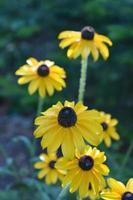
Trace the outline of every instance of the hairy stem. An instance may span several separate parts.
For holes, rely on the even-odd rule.
[[[38,102],[37,115],[37,116],[41,113],[43,105],[44,98],[43,98],[39,96]]]
[[[86,59],[82,59],[81,62],[81,73],[79,86],[78,101],[83,101],[84,97],[85,88],[86,84],[87,72],[87,57]]]

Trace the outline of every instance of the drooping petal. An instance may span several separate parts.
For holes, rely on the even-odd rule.
[[[81,35],[81,33],[80,32],[72,31],[64,31],[60,33],[58,37],[60,39],[68,38],[75,37],[80,37]]]
[[[113,191],[118,193],[121,194],[125,192],[126,190],[126,189],[125,185],[121,182],[114,180],[116,179],[110,178],[107,180],[107,182],[109,186]]]
[[[97,47],[99,50],[104,59],[105,59],[106,61],[109,56],[109,51],[106,45],[102,43],[97,43],[97,45],[96,43]]]
[[[64,139],[64,140],[61,146],[62,146],[62,150],[63,154],[66,158],[72,159],[74,156],[75,150],[72,137],[69,132],[70,131],[67,131],[65,136]]]
[[[29,85],[28,88],[29,94],[32,95],[38,88],[39,84],[39,80],[35,79],[36,80],[32,80]]]
[[[133,194],[133,178],[130,178],[128,182],[127,183],[126,187],[127,191],[132,192]]]

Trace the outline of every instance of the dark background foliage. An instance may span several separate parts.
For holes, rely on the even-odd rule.
[[[42,191],[36,194],[42,194],[35,197],[38,200],[43,199],[54,199],[54,197],[48,195],[44,198],[44,189],[41,188],[43,184],[37,182],[32,166],[34,152],[31,144],[32,136],[32,121],[35,116],[38,98],[37,95],[29,96],[27,92],[27,86],[17,86],[17,78],[14,74],[16,70],[20,65],[24,64],[26,59],[31,56],[41,59],[47,58],[55,61],[67,71],[67,88],[60,93],[56,93],[53,97],[45,97],[44,108],[47,108],[59,100],[76,100],[78,88],[80,72],[80,59],[74,60],[68,60],[66,57],[66,51],[59,48],[59,42],[57,38],[60,31],[65,30],[80,30],[87,25],[91,25],[100,33],[109,36],[113,41],[113,47],[110,48],[110,57],[105,63],[101,57],[96,64],[89,58],[88,77],[85,95],[85,103],[91,108],[96,108],[110,113],[115,117],[119,119],[119,124],[118,129],[122,138],[120,142],[114,142],[113,146],[108,150],[106,149],[108,155],[111,168],[111,175],[126,181],[132,174],[132,170],[133,166],[130,159],[123,174],[118,174],[119,169],[124,158],[128,147],[133,138],[133,134],[132,130],[133,126],[132,120],[133,104],[133,61],[132,57],[133,53],[132,45],[133,41],[133,31],[132,26],[133,14],[132,10],[133,6],[133,0],[72,0],[25,0],[21,1],[15,0],[0,0],[0,93],[0,123],[1,127],[0,140],[0,148],[1,154],[0,163],[0,185],[1,189],[0,196],[0,200],[9,200],[8,191],[10,192],[10,199],[19,199],[30,200],[32,192],[36,190]],[[58,187],[53,189],[53,193],[58,191]]]

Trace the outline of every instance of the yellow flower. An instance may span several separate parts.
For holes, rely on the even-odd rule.
[[[93,148],[89,146],[86,146],[82,152],[76,151],[75,156],[72,160],[68,160],[65,158],[60,159],[60,160],[55,166],[55,167],[59,167],[61,169],[67,170],[67,173],[63,180],[63,187],[67,185],[68,183],[70,186],[70,192],[72,193],[78,190],[79,190],[79,194],[82,198],[88,196],[89,196],[94,199],[94,196],[98,196],[98,194],[105,186],[105,181],[104,176],[107,176],[109,172],[109,168],[104,163],[106,159],[106,157],[104,154],[104,152],[100,152],[97,148]]]
[[[109,178],[107,182],[108,182],[109,188],[110,189],[103,190],[102,194],[101,192],[101,197],[106,200],[133,200],[133,178],[130,178],[126,185],[126,187],[123,183],[116,180],[112,178]]]
[[[29,94],[31,95],[37,90],[39,91],[39,95],[43,98],[46,94],[46,90],[49,96],[53,95],[55,88],[57,91],[61,91],[66,85],[64,79],[66,77],[64,69],[63,69],[56,65],[55,64],[53,61],[47,60],[42,61],[38,61],[34,58],[30,58],[27,60],[27,64],[26,64],[22,66],[16,71],[16,75],[18,75],[23,76],[18,79],[18,84],[25,84],[29,82],[30,82],[28,88]]]
[[[118,121],[115,119],[114,118],[112,119],[110,114],[107,114],[103,112],[99,113],[101,114],[101,126],[102,124],[104,134],[103,135],[103,139],[105,143],[106,146],[109,147],[111,146],[111,139],[118,140],[120,139],[120,137],[116,130],[115,126],[117,125]]]
[[[90,26],[85,26],[80,32],[72,31],[65,31],[60,33],[59,35],[59,39],[62,39],[59,46],[62,48],[64,48],[70,46],[70,47],[67,52],[67,56],[74,59],[81,55],[83,59],[86,59],[89,55],[91,52],[94,60],[95,62],[99,57],[99,51],[105,60],[109,57],[109,51],[107,47],[104,43],[106,43],[111,46],[112,44],[111,40],[107,37],[103,35],[101,35],[95,32],[94,28]]]
[[[65,170],[61,170],[57,168],[55,168],[55,164],[58,163],[59,159],[57,157],[55,153],[49,154],[44,154],[44,153],[40,155],[40,161],[36,162],[34,166],[35,168],[40,170],[40,172],[38,174],[38,179],[42,179],[45,178],[46,184],[56,183],[59,178],[61,181],[66,173]]]
[[[56,151],[59,147],[61,144],[62,151],[64,156],[70,158],[74,158],[75,146],[78,150],[83,148],[85,144],[84,139],[95,146],[99,144],[102,140],[103,131],[99,121],[100,117],[100,115],[98,111],[94,110],[87,110],[87,107],[85,106],[80,102],[76,104],[72,102],[65,101],[64,105],[60,102],[59,102],[55,105],[54,105],[46,111],[41,113],[44,115],[37,117],[34,124],[40,126],[35,130],[34,134],[36,138],[43,137],[41,143],[42,147],[44,148],[48,148],[48,152]]]

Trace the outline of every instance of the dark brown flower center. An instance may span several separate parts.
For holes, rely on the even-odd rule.
[[[61,109],[58,115],[58,123],[62,126],[66,128],[74,126],[77,120],[77,116],[74,110],[70,107],[65,107]]]
[[[44,65],[39,66],[37,70],[38,75],[42,77],[44,77],[48,75],[49,73],[49,67],[47,65],[43,64]]]
[[[95,32],[94,28],[90,26],[88,26],[84,27],[81,31],[81,35],[82,39],[89,40],[93,40],[95,33]]]
[[[79,161],[79,167],[84,170],[88,170],[92,169],[93,165],[94,165],[94,161],[93,158],[87,155],[86,155],[82,157],[81,157]]]
[[[133,200],[133,193],[129,192],[125,192],[124,194],[123,192],[122,199],[123,200]]]
[[[56,161],[55,160],[51,160],[49,163],[49,167],[52,169],[54,169],[54,168]]]
[[[101,123],[102,126],[104,131],[106,131],[108,128],[108,124],[105,122]]]

